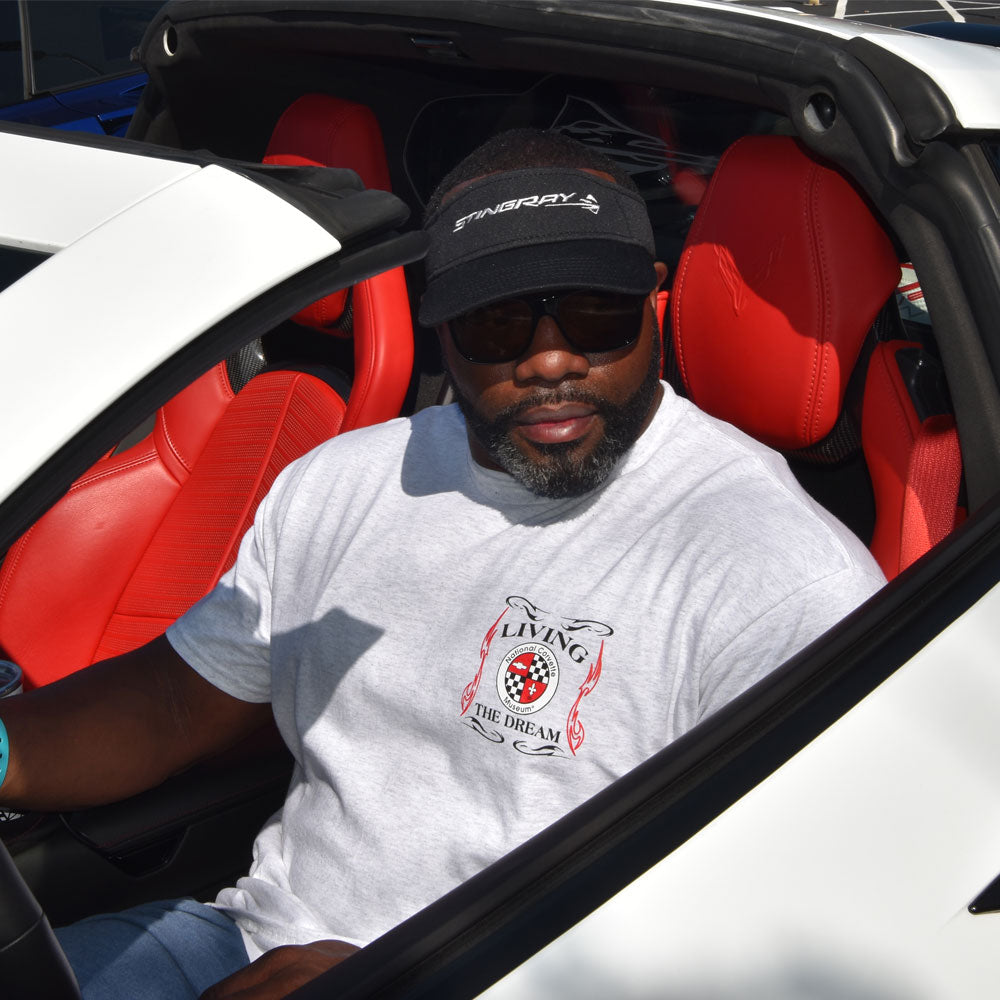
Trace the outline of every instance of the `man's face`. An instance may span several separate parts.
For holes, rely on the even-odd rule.
[[[459,404],[466,419],[472,456],[482,466],[505,471],[534,493],[549,497],[576,497],[599,486],[647,426],[663,393],[658,381],[660,350],[653,289],[647,299],[639,338],[628,347],[609,352],[586,354],[577,351],[565,338],[553,316],[545,316],[538,322],[529,348],[514,361],[494,365],[469,362],[458,353],[446,326],[439,330],[445,364]],[[665,266],[656,264],[659,283],[666,276]]]

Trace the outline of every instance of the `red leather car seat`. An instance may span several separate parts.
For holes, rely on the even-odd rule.
[[[876,345],[868,367],[861,438],[876,497],[877,509],[891,514],[876,519],[870,548],[889,578],[908,566],[954,529],[966,513],[958,504],[962,475],[961,455],[955,418],[941,392],[924,393],[919,385],[922,368],[936,369],[934,360],[919,342],[897,340]]]
[[[739,139],[721,159],[685,244],[671,295],[673,348],[683,385],[695,404],[792,457],[826,452],[826,461],[849,446],[845,407],[853,373],[871,355],[862,400],[861,441],[874,492],[875,520],[871,549],[890,579],[950,531],[956,522],[960,458],[953,417],[943,412],[922,414],[894,360],[901,349],[923,351],[922,345],[894,340],[871,345],[868,334],[899,280],[900,270],[894,246],[859,194],[843,176],[790,137],[758,136]]]
[[[294,317],[298,324],[335,335],[354,338],[354,375],[343,430],[377,423],[399,414],[412,377],[414,351],[411,315],[403,270],[396,267],[318,301]],[[390,190],[390,178],[381,132],[375,116],[368,107],[327,95],[308,93],[291,104],[279,119],[266,150],[264,163],[348,167],[356,171],[367,188]],[[351,323],[342,322],[350,309]]]
[[[413,354],[412,327],[401,273],[360,282],[349,294],[339,292],[339,316],[352,298],[356,369],[347,399],[335,379],[295,370],[264,370],[236,392],[227,362],[218,364],[159,410],[152,431],[132,446],[99,460],[8,552],[0,569],[0,654],[21,664],[27,688],[43,685],[87,664],[131,649],[156,636],[208,590],[233,563],[240,540],[264,494],[287,463],[345,428],[397,416],[409,382]],[[348,102],[310,98],[289,108],[275,132],[302,142],[308,160],[359,168],[378,184],[388,179],[381,136],[370,110]],[[332,304],[323,300],[300,317],[314,328],[327,329]],[[314,134],[322,135],[322,149],[307,143]],[[350,136],[342,146],[336,137]]]

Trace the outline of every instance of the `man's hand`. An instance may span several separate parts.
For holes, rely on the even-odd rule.
[[[202,994],[201,1000],[274,1000],[285,996],[339,963],[359,949],[355,946],[336,940],[321,940],[305,945],[282,946],[269,951],[245,968],[221,981]]]

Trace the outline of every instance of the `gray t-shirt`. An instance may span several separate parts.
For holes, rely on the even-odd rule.
[[[178,653],[213,684],[246,701],[268,701],[297,764],[284,808],[267,823],[257,839],[251,872],[216,901],[239,921],[251,958],[277,945],[331,937],[363,945],[510,850],[680,735],[828,628],[885,582],[874,561],[856,538],[802,492],[779,456],[666,390],[650,426],[602,488],[578,499],[537,498],[505,474],[482,469],[471,459],[462,418],[451,406],[337,437],[287,468],[263,502],[231,573],[167,633]]]

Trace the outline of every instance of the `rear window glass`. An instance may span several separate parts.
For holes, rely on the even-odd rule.
[[[139,68],[130,61],[131,50],[140,42],[146,26],[162,4],[156,0],[135,0],[119,3],[96,3],[77,0],[47,0],[29,4],[28,10],[32,44],[35,92],[50,91]]]
[[[17,3],[12,2],[0,2],[0,105],[13,104],[24,99],[24,83],[21,56],[20,25]]]
[[[27,68],[32,87],[26,94],[24,52],[20,9],[16,0],[0,0],[0,107],[19,103],[31,96],[95,82],[103,78],[138,71],[141,67],[131,62],[131,52],[140,42],[146,27],[162,4],[159,0],[125,0],[121,2],[96,2],[92,0],[31,0],[25,6],[31,42],[31,59]]]

